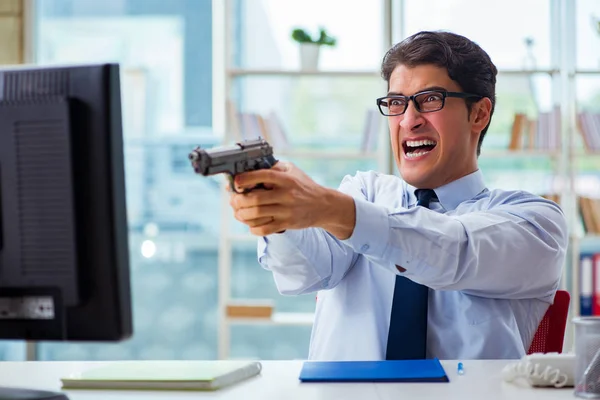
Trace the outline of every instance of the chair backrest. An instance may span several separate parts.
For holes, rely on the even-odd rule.
[[[555,295],[554,302],[547,310],[535,334],[527,354],[538,353],[545,353],[554,352],[561,353],[563,348],[564,336],[568,315],[570,299],[569,292],[562,290],[558,290]]]

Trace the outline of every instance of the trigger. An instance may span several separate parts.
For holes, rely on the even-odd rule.
[[[228,179],[232,192],[240,194],[240,193],[244,193],[236,190],[235,185],[234,179],[233,175],[228,175]]]

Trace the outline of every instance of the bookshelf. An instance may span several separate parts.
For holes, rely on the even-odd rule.
[[[572,191],[573,201],[572,212],[574,220],[573,232],[570,237],[570,273],[571,313],[573,318],[583,315],[597,315],[597,311],[592,311],[591,306],[582,303],[593,300],[597,295],[599,282],[596,276],[600,271],[600,261],[592,258],[592,269],[583,268],[583,258],[592,257],[596,254],[600,254],[600,196],[590,196],[585,193],[581,193],[579,189],[575,187]],[[584,159],[591,159],[600,163],[600,151],[578,149],[570,152],[571,182],[577,182],[580,172],[578,168],[578,161]]]
[[[600,282],[596,276],[600,271],[600,262],[593,258],[592,270],[582,269],[584,257],[600,254],[600,190],[594,190],[580,181],[581,176],[591,172],[582,170],[581,166],[583,162],[591,163],[600,166],[600,113],[598,109],[593,111],[586,108],[582,101],[580,90],[595,81],[600,83],[600,68],[578,67],[575,46],[577,40],[576,35],[571,35],[572,46],[566,54],[567,59],[565,65],[568,70],[565,78],[568,94],[573,102],[568,102],[570,119],[567,127],[569,134],[569,145],[568,158],[571,205],[570,210],[573,224],[570,246],[570,270],[571,316],[589,315],[590,310],[596,316],[599,310],[592,310],[585,303],[590,296],[592,302],[598,302],[596,298]],[[566,21],[569,27],[576,27],[574,12]],[[591,289],[592,293],[587,293]]]
[[[366,137],[369,126],[369,114],[355,115],[353,123],[338,129],[316,129],[308,136],[306,127],[303,132],[289,112],[291,108],[302,108],[301,100],[290,98],[294,93],[307,88],[316,88],[307,95],[322,103],[335,102],[331,97],[341,83],[366,85],[374,88],[373,93],[379,93],[386,88],[377,68],[368,69],[362,68],[305,70],[291,67],[245,67],[236,58],[237,50],[232,39],[236,25],[234,21],[237,1],[227,0],[223,2],[213,2],[215,25],[220,27],[224,42],[222,48],[217,50],[223,68],[219,86],[222,90],[215,95],[215,104],[221,104],[220,110],[215,111],[225,143],[230,143],[258,133],[273,145],[276,158],[291,161],[303,168],[303,163],[327,169],[336,163],[367,164],[379,170],[391,172],[389,149],[382,133],[386,126],[385,119],[381,118],[373,125],[376,139],[374,143]],[[233,253],[236,246],[256,246],[257,238],[248,233],[238,232],[228,207],[223,207],[221,216],[222,224],[218,253],[218,358],[225,359],[236,356],[231,354],[232,328],[238,326],[272,326],[311,327],[314,319],[314,312],[288,312],[278,309],[276,303],[268,315],[258,315],[263,311],[258,305],[268,299],[241,299],[233,297],[232,286]],[[379,35],[382,41],[381,48],[391,46],[391,26],[386,12],[381,18]],[[349,100],[350,107],[375,110],[373,96],[364,96],[363,101]],[[248,316],[235,316],[227,311],[231,304],[247,307]],[[268,104],[270,99],[263,93],[270,91],[281,101]],[[222,190],[223,204],[228,204],[229,194],[224,186]],[[392,0],[380,0],[385,11],[391,8]],[[256,264],[251,266],[259,272],[260,266]],[[377,112],[371,119],[380,118]],[[251,126],[258,126],[259,130],[252,130]],[[257,314],[251,314],[254,306]],[[282,87],[290,88],[287,93]],[[279,123],[273,123],[276,118]]]
[[[584,95],[594,87],[598,93],[600,86],[600,69],[596,67],[598,63],[596,47],[597,33],[592,25],[585,29],[577,28],[584,18],[592,18],[600,9],[597,3],[578,0],[565,8],[563,55],[562,64],[564,75],[563,81],[565,114],[567,118],[565,128],[568,140],[567,158],[569,203],[567,209],[571,224],[571,229],[568,268],[568,280],[571,297],[570,318],[588,314],[588,305],[584,305],[588,296],[598,304],[597,294],[600,281],[595,277],[600,270],[600,259],[591,271],[587,268],[583,269],[582,257],[600,253],[600,191],[596,181],[582,181],[586,175],[598,174],[600,166],[600,113],[593,100]],[[569,323],[567,331],[566,349],[572,346],[574,333],[573,328]],[[592,204],[582,204],[581,198],[590,198]],[[597,315],[599,310],[594,310],[593,314]]]

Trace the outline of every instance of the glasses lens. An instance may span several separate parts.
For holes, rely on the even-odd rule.
[[[398,98],[385,98],[382,102],[382,109],[386,115],[396,115],[401,114],[405,111],[406,105],[406,99]]]
[[[444,101],[444,97],[442,93],[438,92],[426,92],[416,96],[415,100],[418,105],[421,112],[428,112],[440,110],[443,106]]]

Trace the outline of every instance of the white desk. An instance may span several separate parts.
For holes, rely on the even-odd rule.
[[[451,383],[386,383],[382,384],[362,383],[340,384],[310,383],[300,383],[298,377],[302,365],[302,361],[263,361],[263,370],[261,375],[228,388],[213,392],[167,392],[131,391],[96,391],[70,390],[66,392],[71,400],[143,400],[205,399],[240,400],[252,399],[263,400],[278,400],[282,399],[297,400],[317,399],[322,400],[387,400],[418,399],[494,400],[499,399],[522,400],[551,399],[576,399],[573,394],[573,388],[557,389],[530,388],[527,384],[514,385],[502,382],[501,371],[508,361],[463,361],[465,374],[461,376],[457,375],[457,361],[442,361]],[[0,385],[24,387],[60,391],[60,377],[105,363],[103,362],[0,362]]]

